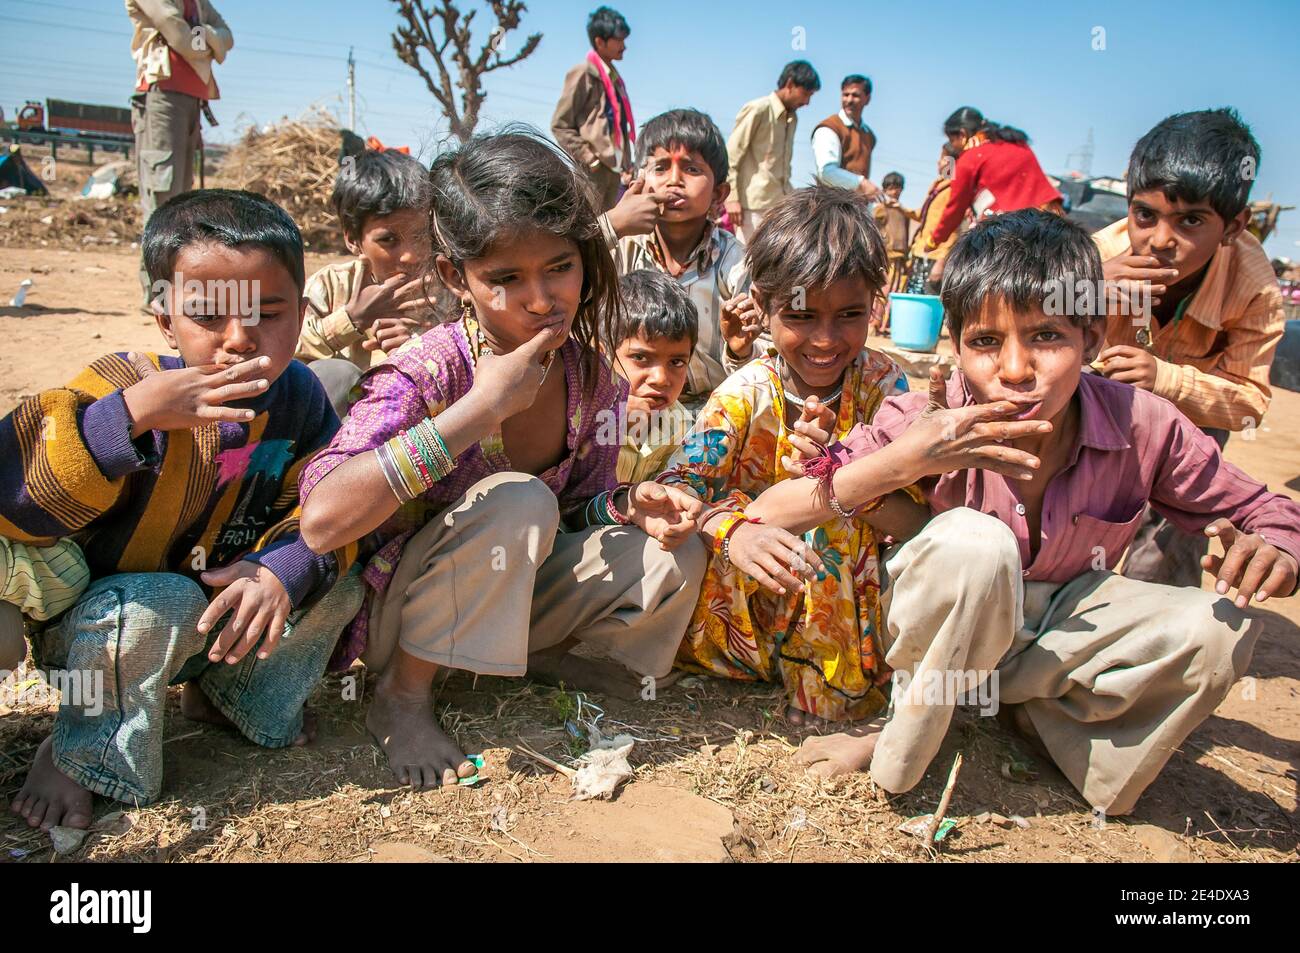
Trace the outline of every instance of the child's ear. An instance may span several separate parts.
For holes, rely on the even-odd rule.
[[[465,296],[469,294],[469,290],[463,275],[446,255],[440,253],[435,256],[435,268],[439,278],[443,285],[463,300]]]
[[[724,181],[715,185],[713,192],[713,201],[714,205],[719,207],[723,205],[730,194],[730,187],[729,182]]]
[[[1239,236],[1249,223],[1251,218],[1251,211],[1247,208],[1242,210],[1235,216],[1227,222],[1223,236],[1220,242],[1224,246],[1231,244]]]
[[[344,237],[345,245],[351,255],[360,257],[362,254],[361,243],[345,232]]]
[[[171,292],[170,287],[160,291],[155,289],[149,302],[149,307],[154,317],[156,323],[168,346],[174,350],[179,350],[178,341],[175,334],[171,315],[168,311],[169,304],[167,297]]]
[[[1082,327],[1083,337],[1083,367],[1092,364],[1096,359],[1100,351],[1104,336],[1106,317],[1102,315],[1097,317]]]
[[[305,317],[308,304],[308,299],[304,296],[300,297],[299,306],[298,333],[300,334],[305,321]]]

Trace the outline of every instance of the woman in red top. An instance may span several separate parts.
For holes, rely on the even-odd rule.
[[[949,201],[930,238],[926,251],[933,251],[955,231],[968,210],[972,210],[977,218],[1028,208],[1037,208],[1062,212],[1062,196],[1049,182],[1028,143],[1028,137],[1023,131],[986,120],[980,111],[972,107],[962,107],[945,120],[944,131],[950,142],[962,151],[956,163]]]

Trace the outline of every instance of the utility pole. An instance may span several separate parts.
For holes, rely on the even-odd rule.
[[[355,61],[353,55],[353,50],[350,46],[348,61],[348,85],[349,107],[349,129],[355,132],[356,124],[355,68]]]

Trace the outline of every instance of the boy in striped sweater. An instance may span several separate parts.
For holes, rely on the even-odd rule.
[[[82,546],[94,580],[72,608],[31,640],[40,668],[59,672],[63,696],[52,734],[41,744],[25,784],[10,807],[34,827],[89,826],[93,793],[136,804],[153,800],[161,790],[163,722],[168,684],[185,684],[180,707],[188,717],[230,725],[260,746],[283,747],[311,740],[303,709],[341,631],[361,604],[360,580],[349,574],[353,550],[314,555],[298,536],[297,476],[309,457],[329,442],[339,423],[316,376],[292,358],[302,323],[304,272],[301,234],[283,209],[252,193],[210,189],[174,197],[150,217],[142,244],[158,328],[179,357],[138,353],[105,355],[67,385],[29,398],[0,423],[0,536],[36,546],[72,536]]]

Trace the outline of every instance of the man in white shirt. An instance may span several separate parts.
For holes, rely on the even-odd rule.
[[[872,153],[877,141],[874,132],[862,122],[862,114],[871,97],[872,86],[870,79],[857,73],[844,78],[841,85],[841,107],[838,113],[819,123],[811,134],[818,179],[822,183],[860,192],[869,198],[877,196],[880,190],[869,178]]]

